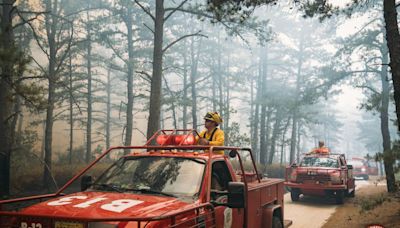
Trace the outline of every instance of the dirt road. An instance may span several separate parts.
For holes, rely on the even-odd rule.
[[[285,215],[284,213],[285,218],[293,221],[291,228],[318,228],[322,226],[326,221],[334,212],[338,205],[336,205],[334,199],[329,199],[314,197],[304,196],[297,202],[292,202],[290,198],[290,194],[289,193],[285,195]],[[356,190],[361,187],[367,185],[373,184],[372,182],[363,180],[356,180]]]

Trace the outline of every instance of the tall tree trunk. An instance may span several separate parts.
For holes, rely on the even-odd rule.
[[[126,25],[127,29],[128,52],[128,58],[127,69],[128,67],[127,76],[127,99],[126,122],[126,128],[124,146],[130,146],[132,140],[133,122],[133,107],[134,103],[133,84],[134,64],[133,62],[134,58],[133,39],[133,35],[132,6],[129,4],[127,7],[127,14],[124,21]],[[126,154],[130,151],[125,151]]]
[[[388,67],[386,64],[389,60],[386,47],[382,47],[381,51],[382,59],[381,76],[382,96],[382,100],[380,112],[381,127],[381,131],[383,143],[384,164],[387,182],[387,188],[388,192],[394,192],[396,189],[394,171],[393,167],[395,159],[392,152],[391,147],[391,142],[389,128],[389,116],[388,112],[390,93],[390,88],[388,80]],[[399,78],[400,74],[396,75],[395,72],[396,71],[393,67],[393,65],[400,67],[399,62],[400,55],[397,55],[397,59],[393,59],[394,55],[390,54],[392,74],[393,84],[400,83]],[[400,91],[396,91],[396,85],[395,88],[395,101],[397,106],[397,100]],[[397,37],[399,38],[397,23],[396,23],[395,27],[397,30]],[[389,44],[394,45],[398,48],[400,47],[399,44]],[[399,116],[399,110],[396,106],[397,115]],[[387,32],[389,27],[388,26],[388,22],[387,22],[386,28]],[[385,0],[385,5],[389,2]],[[396,17],[398,13],[394,12]],[[387,16],[385,12],[385,21]],[[400,39],[396,41],[400,41]],[[396,53],[400,54],[400,52]],[[398,121],[400,120],[398,117]],[[399,71],[396,72],[400,73]]]
[[[45,17],[45,24],[47,33],[47,37],[49,48],[49,55],[48,78],[48,96],[46,116],[45,135],[45,145],[44,168],[43,185],[49,189],[52,184],[51,174],[52,164],[52,138],[54,118],[54,109],[56,98],[56,92],[55,94],[57,77],[55,71],[57,54],[56,51],[56,43],[55,39],[57,24],[57,20],[55,14],[50,14]],[[57,13],[58,9],[58,0],[55,0],[53,5],[52,0],[48,0],[46,3],[46,10]]]
[[[153,70],[151,84],[149,118],[147,132],[147,138],[149,139],[159,128],[160,119],[161,101],[162,74],[163,54],[162,45],[163,47],[163,37],[164,15],[165,11],[164,6],[164,0],[156,0],[156,13],[155,18],[154,39],[153,62]]]
[[[301,135],[301,128],[302,126],[300,122],[298,122],[297,137],[297,143],[296,148],[297,152],[296,161],[298,164],[300,161],[300,145],[301,141],[300,143]]]
[[[283,131],[282,136],[282,140],[281,153],[281,157],[280,164],[286,163],[285,148],[285,138],[290,122],[290,117],[288,118]]]
[[[224,101],[226,107],[225,110],[224,120],[225,138],[225,145],[229,145],[229,138],[230,132],[229,128],[230,120],[230,79],[231,81],[230,76],[229,70],[230,64],[229,65],[230,58],[228,54],[228,61],[226,73],[225,87],[226,89],[226,98],[225,103]]]
[[[12,63],[6,60],[4,64],[1,68],[0,93],[0,101],[1,105],[0,112],[0,179],[0,198],[8,196],[10,193],[10,159],[12,148],[12,139],[10,138],[11,128],[9,118],[12,112],[12,103],[10,99],[11,94],[10,85],[12,78]],[[12,27],[12,11],[15,0],[4,0],[2,5],[1,24],[1,50],[5,52],[10,52],[13,47],[14,49],[14,37]]]
[[[89,17],[89,13],[87,10],[87,20],[88,20],[86,28],[87,35],[86,40],[87,38],[87,57],[86,55],[87,63],[87,106],[87,115],[86,136],[86,153],[85,160],[87,164],[91,161],[92,143],[92,89],[92,75],[91,70],[92,72],[91,56],[92,52],[91,35],[91,30],[89,22],[90,18]]]
[[[389,65],[391,69],[392,74],[392,78],[394,89],[394,98],[396,107],[397,123],[399,132],[400,130],[400,37],[397,19],[396,0],[384,0],[383,8],[385,24],[387,45],[389,50],[390,57],[390,61]],[[393,190],[392,187],[394,187],[394,183],[391,183],[391,186],[388,185],[388,189]]]
[[[263,48],[261,49],[260,58],[260,65],[262,66],[260,74],[262,75],[261,80],[261,91],[262,97],[261,104],[260,135],[260,162],[265,165],[268,161],[267,160],[267,155],[268,151],[267,147],[266,122],[266,116],[267,108],[265,98],[266,100],[266,93],[267,69],[267,48]]]
[[[187,67],[188,63],[187,62],[187,53],[186,50],[183,54],[183,94],[183,113],[182,117],[183,123],[183,129],[187,129],[187,113],[188,91],[188,76],[187,71],[188,73]],[[186,47],[187,42],[185,40],[185,42],[184,46]]]
[[[178,129],[177,119],[176,114],[176,108],[175,101],[173,100],[171,100],[171,104],[172,116],[174,129]],[[162,77],[164,81],[165,87],[168,92],[170,95],[171,99],[174,99],[174,95],[168,84],[168,82],[165,77],[166,76],[162,76]],[[162,128],[164,128],[163,126]]]
[[[111,132],[110,128],[111,126],[111,68],[109,68],[107,74],[107,78],[106,91],[107,95],[106,112],[106,149],[110,148],[110,144]]]
[[[297,137],[297,131],[299,114],[299,110],[300,106],[298,97],[299,97],[301,81],[301,76],[303,61],[303,57],[304,45],[303,34],[300,38],[299,45],[299,54],[297,64],[296,81],[295,102],[292,114],[292,130],[291,134],[290,153],[290,164],[294,162],[296,153]]]
[[[213,69],[211,69],[212,74],[211,78],[212,76],[212,95],[211,99],[213,109],[211,110],[216,111],[217,109],[217,98],[216,100],[217,92],[217,82],[218,76],[215,71],[215,60],[213,60],[213,64],[212,65]]]
[[[72,58],[70,54],[69,57],[69,63],[68,67],[69,71],[69,119],[70,117],[69,124],[70,131],[69,134],[69,164],[72,164],[73,148],[73,143],[74,129],[73,131],[74,125],[73,105],[74,104],[73,97],[73,86],[72,67]]]
[[[292,120],[292,129],[291,133],[290,148],[290,156],[289,163],[292,164],[295,160],[296,145],[297,133],[297,109],[295,108],[296,109],[293,113]]]
[[[281,115],[280,110],[277,110],[275,117],[275,121],[271,138],[270,149],[269,153],[268,164],[272,164],[276,149],[276,141],[279,135],[281,122]]]
[[[218,36],[217,34],[218,44],[217,65],[218,84],[219,98],[219,113],[222,118],[224,117],[224,113],[223,94],[223,81],[222,62],[222,56],[221,43],[220,32],[218,29]],[[217,110],[212,110],[215,111]]]
[[[252,112],[253,117],[252,126],[253,124],[252,138],[251,140],[252,148],[254,152],[258,158],[258,161],[261,162],[261,157],[260,152],[258,147],[259,135],[259,120],[260,106],[261,94],[262,90],[260,82],[261,80],[261,73],[258,73],[258,77],[256,81],[257,88],[255,100],[255,110],[253,114]],[[261,66],[258,67],[261,68]]]
[[[200,50],[202,41],[202,39],[200,38],[197,49],[197,54],[196,56],[196,51],[194,45],[194,39],[192,36],[191,41],[191,69],[190,77],[191,89],[192,109],[192,129],[197,129],[197,99],[196,80],[197,76],[198,64],[200,54]]]

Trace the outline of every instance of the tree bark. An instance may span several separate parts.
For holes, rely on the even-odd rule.
[[[262,93],[262,83],[261,64],[259,61],[258,68],[258,77],[256,81],[257,88],[255,102],[255,109],[253,121],[252,143],[252,147],[258,158],[258,160],[261,164],[261,154],[259,148],[258,142],[260,137],[259,138],[260,112],[260,104]]]
[[[301,138],[301,128],[302,126],[300,122],[296,123],[298,124],[297,135],[297,139],[296,152],[297,150],[296,162],[299,163],[300,161],[300,146],[301,140],[300,142]]]
[[[58,20],[54,14],[50,14],[45,16],[45,23],[47,35],[47,39],[49,47],[49,55],[48,78],[48,96],[46,116],[45,135],[45,146],[44,167],[43,186],[49,189],[52,184],[51,174],[52,164],[52,138],[54,118],[54,109],[56,98],[55,99],[56,81],[56,74],[55,70],[57,58],[56,47],[55,34],[56,36],[57,20]],[[52,0],[48,0],[46,3],[46,10],[56,13],[58,10],[58,0],[55,0],[53,6]]]
[[[290,122],[290,117],[288,118],[283,131],[282,134],[282,138],[281,155],[280,164],[286,163],[285,148],[285,138]]]
[[[390,61],[389,66],[391,67],[392,77],[394,89],[394,97],[396,106],[396,110],[398,130],[400,131],[400,71],[400,37],[397,19],[396,3],[395,0],[385,0],[383,6],[386,34],[386,38],[387,44],[389,51],[390,57]]]
[[[217,37],[218,41],[217,68],[218,82],[219,102],[219,113],[222,118],[224,115],[223,93],[223,83],[224,85],[222,66],[222,58],[221,41],[220,32],[218,29],[218,33]],[[217,110],[212,110],[215,111]]]
[[[156,6],[154,34],[153,64],[153,70],[151,83],[151,87],[149,117],[147,132],[147,136],[148,140],[159,128],[160,124],[161,96],[162,76],[163,52],[162,48],[163,44],[163,37],[164,15],[165,11],[164,6],[164,0],[156,0]]]
[[[91,70],[92,72],[91,55],[92,50],[91,43],[91,29],[89,23],[90,18],[89,17],[89,13],[87,10],[87,24],[86,29],[87,35],[86,40],[87,38],[87,57],[86,55],[87,61],[87,114],[86,136],[86,152],[85,161],[87,164],[91,161],[92,143],[92,102],[93,104],[92,97],[92,75]]]
[[[266,95],[265,90],[266,90],[267,72],[267,51],[266,47],[261,49],[260,58],[261,72],[260,72],[262,76],[261,79],[261,96],[262,98],[261,102],[261,107],[260,128],[260,163],[265,165],[268,161],[267,160],[267,155],[268,151],[267,147],[266,122],[266,117],[267,107],[265,99],[266,99]]]
[[[292,116],[293,120],[291,136],[290,151],[290,164],[294,162],[296,153],[298,124],[299,112],[300,105],[299,102],[300,89],[301,79],[301,73],[302,71],[303,59],[304,43],[303,36],[300,37],[299,46],[299,53],[297,65],[296,80],[295,102],[294,104]]]
[[[187,129],[187,114],[188,90],[188,78],[187,63],[187,53],[188,52],[184,51],[183,56],[183,96],[183,111],[182,115],[183,125],[183,129]],[[186,40],[184,46],[186,47]]]
[[[192,108],[192,129],[197,129],[197,98],[196,83],[198,64],[200,54],[201,42],[201,38],[200,38],[197,49],[197,54],[196,56],[196,51],[194,45],[194,39],[192,36],[191,41],[191,69],[190,78],[191,88]]]
[[[295,160],[296,145],[297,133],[297,110],[296,107],[293,113],[292,120],[292,129],[291,133],[290,148],[290,159],[289,163],[292,164]]]
[[[1,68],[0,93],[0,101],[1,105],[0,112],[0,179],[0,198],[8,196],[10,193],[10,158],[12,149],[12,145],[10,120],[9,118],[12,112],[12,101],[10,100],[11,92],[10,85],[12,78],[12,63],[6,60],[4,64]],[[2,5],[1,24],[1,50],[8,53],[14,46],[14,37],[12,27],[12,8],[15,1],[13,0],[4,0]]]
[[[224,121],[225,137],[225,145],[229,145],[229,138],[230,132],[229,131],[230,118],[230,77],[229,71],[230,63],[229,65],[230,58],[228,54],[228,61],[226,73],[225,87],[226,89],[226,99],[224,103],[225,103],[225,114],[223,117]]]
[[[69,135],[70,133],[69,144],[69,164],[72,164],[73,148],[73,141],[74,131],[73,129],[74,125],[73,106],[74,103],[73,98],[73,87],[72,68],[72,59],[70,54],[69,57],[69,67],[68,65],[69,73],[69,117],[70,119],[69,124],[70,130]]]
[[[390,88],[388,76],[388,65],[385,65],[388,63],[389,59],[387,52],[386,44],[384,44],[380,51],[382,56],[381,79],[382,95],[381,107],[380,112],[381,130],[383,146],[384,162],[387,184],[388,192],[392,192],[396,190],[394,171],[393,167],[395,159],[392,154],[390,134],[389,129],[389,113],[388,113],[390,94]],[[393,82],[395,76],[392,70],[392,74]]]
[[[270,149],[269,153],[268,164],[272,164],[276,149],[276,142],[279,135],[281,125],[282,115],[280,112],[280,110],[277,110],[275,117],[275,121],[271,138]]]
[[[133,62],[134,58],[133,39],[133,35],[132,6],[128,4],[127,10],[127,14],[124,21],[127,28],[128,53],[128,61],[127,65],[128,69],[127,76],[127,99],[126,122],[126,128],[124,146],[130,146],[132,140],[133,122],[133,107],[134,103],[133,84],[134,64]],[[130,151],[125,151],[126,154]]]
[[[106,149],[110,148],[110,144],[111,132],[110,127],[111,129],[111,70],[109,67],[107,74],[107,78],[106,91],[107,95],[106,106],[106,128],[105,126],[106,132]]]

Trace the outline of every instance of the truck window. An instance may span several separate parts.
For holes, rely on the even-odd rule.
[[[226,191],[228,187],[228,183],[233,180],[232,179],[231,175],[225,161],[217,161],[213,163],[212,170],[211,189],[222,191]]]
[[[336,158],[324,157],[304,157],[300,164],[301,167],[323,167],[334,168],[338,168],[339,166],[338,161]]]
[[[125,192],[132,192],[142,194],[152,194],[156,193],[172,195],[176,197],[193,197],[198,195],[202,181],[205,165],[205,161],[200,159],[195,159],[171,157],[130,157],[126,158],[122,158],[96,180],[92,188],[98,190],[108,190],[113,189]]]
[[[343,157],[340,157],[340,160],[341,166],[346,166],[346,163]]]

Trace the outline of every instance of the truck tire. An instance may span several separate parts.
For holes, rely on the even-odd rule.
[[[299,201],[299,197],[300,195],[299,191],[292,189],[291,194],[291,199],[294,203],[295,202]]]
[[[335,196],[336,204],[343,204],[344,202],[344,191],[342,190],[340,190],[336,192]]]
[[[348,194],[349,197],[354,198],[355,196],[355,190],[354,188],[352,192]]]
[[[364,175],[363,178],[365,180],[369,180],[369,175]]]
[[[272,224],[272,228],[283,228],[283,225],[281,219],[277,216],[273,216]]]

